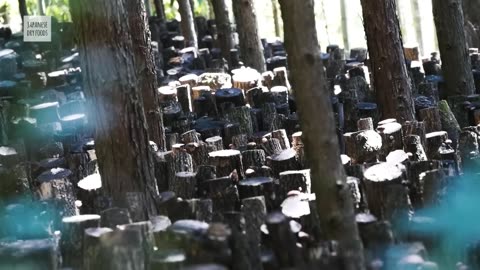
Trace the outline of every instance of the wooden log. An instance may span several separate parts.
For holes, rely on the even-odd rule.
[[[240,200],[247,198],[260,196],[264,196],[267,208],[268,209],[274,209],[276,205],[276,201],[275,188],[274,182],[272,178],[264,177],[257,177],[255,178],[248,178],[239,182],[238,182],[237,186],[239,194]]]
[[[76,216],[66,217],[62,219],[63,226],[62,233],[61,241],[60,243],[63,261],[63,266],[68,266],[74,268],[83,268],[83,243],[84,233],[85,229],[99,227],[100,221],[100,215],[80,215]]]
[[[268,88],[268,89],[272,88],[273,84],[274,77],[274,73],[271,71],[267,71],[261,74],[262,78],[262,85]]]
[[[413,207],[417,209],[423,208],[424,204],[423,203],[423,194],[424,188],[423,190],[424,185],[420,178],[420,175],[428,171],[440,169],[442,165],[440,161],[415,161],[407,163],[407,173],[409,181],[409,194]]]
[[[129,213],[128,209],[124,208],[113,207],[105,210],[100,213],[101,218],[100,222],[100,226],[103,227],[107,227],[112,229],[116,229],[118,224],[119,225],[120,225],[132,223],[132,220]]]
[[[288,91],[290,91],[291,87],[290,83],[288,79],[288,73],[286,67],[278,67],[273,69],[274,77],[273,86],[283,86],[287,87]]]
[[[195,74],[188,74],[179,78],[179,82],[183,85],[189,85],[191,89],[192,88],[195,87],[199,78],[199,76]]]
[[[82,202],[82,205],[80,209],[80,213],[84,214],[93,213],[99,213],[98,209],[96,209],[96,202],[97,198],[101,196],[100,190],[102,185],[100,174],[96,173],[84,178],[77,183],[77,189],[76,198]]]
[[[209,161],[210,165],[216,166],[216,173],[218,177],[229,176],[235,169],[238,175],[239,179],[244,179],[244,172],[242,160],[241,152],[237,150],[222,150],[209,153]]]
[[[420,136],[416,135],[406,135],[408,136],[404,136],[404,151],[411,154],[410,159],[412,161],[425,161],[427,160],[427,156],[423,147]]]
[[[396,150],[403,149],[402,125],[398,123],[394,122],[384,124],[380,122],[377,128],[378,133],[382,136],[382,147],[380,155],[380,160],[385,160],[386,156],[392,151]]]
[[[131,216],[133,222],[139,222],[148,219],[148,215],[147,211],[148,209],[146,205],[146,196],[144,192],[125,192],[124,196],[121,199],[118,206],[127,208]]]
[[[193,159],[191,155],[183,151],[174,152],[176,151],[174,150],[174,151],[169,153],[165,155],[165,158],[167,162],[167,175],[166,179],[168,180],[167,183],[171,183],[171,182],[175,181],[175,177],[176,173],[181,172],[193,172]]]
[[[300,163],[300,167],[303,169],[307,168],[307,161],[305,155],[304,149],[304,145],[302,139],[302,132],[300,131],[292,134],[292,148],[295,150],[298,162]]]
[[[240,133],[242,134],[246,134],[250,135],[253,133],[253,129],[252,120],[250,113],[250,109],[245,106],[240,107],[232,108],[226,112],[226,120],[232,123],[239,123]]]
[[[202,197],[206,197],[211,199],[213,203],[214,221],[216,216],[223,212],[230,211],[235,211],[239,202],[238,192],[232,181],[231,177],[223,177],[205,181],[201,185],[201,189],[204,193]]]
[[[245,230],[248,236],[247,239],[249,246],[249,248],[252,252],[251,262],[254,266],[256,260],[257,262],[257,257],[254,255],[260,255],[261,233],[260,228],[264,222],[267,212],[264,197],[260,196],[256,197],[246,198],[242,200],[242,212],[245,218],[245,223],[246,225]]]
[[[275,138],[272,138],[268,139],[264,138],[263,140],[262,138],[262,146],[261,148],[265,151],[267,156],[270,156],[279,154],[283,151],[282,150],[281,144],[279,140]]]
[[[370,130],[374,130],[373,119],[369,117],[370,118],[362,118],[357,121],[357,127],[358,131]]]
[[[164,107],[163,106],[164,126],[168,127],[172,127],[175,122],[180,118],[182,110],[178,103],[170,103],[170,104]]]
[[[98,256],[99,260],[95,263],[95,267],[92,269],[103,269],[107,270],[122,269],[128,270],[141,269],[146,269],[145,262],[145,255],[143,243],[143,238],[141,234],[138,230],[116,230],[112,232],[105,234],[100,237],[100,256]],[[124,258],[129,258],[128,263]]]
[[[278,195],[282,200],[286,198],[288,193],[293,190],[296,190],[304,193],[311,194],[311,186],[310,169],[294,171],[285,171],[280,173],[279,176]]]
[[[240,134],[232,137],[232,142],[230,146],[231,149],[242,150],[246,149],[248,142],[248,136],[245,134]]]
[[[89,228],[85,229],[83,240],[83,269],[88,270],[93,270],[97,267],[96,263],[100,260],[99,255],[100,257],[100,238],[104,235],[113,232],[112,228],[99,227],[97,228]]]
[[[34,269],[43,270],[58,269],[61,262],[61,259],[58,253],[58,248],[55,239],[36,239],[32,240],[20,240],[8,242],[0,242],[0,269]]]
[[[439,111],[437,107],[431,107],[429,108],[421,109],[419,112],[419,119],[426,123],[425,124],[426,129],[426,133],[429,133],[437,131],[441,131],[442,129],[441,121]]]
[[[199,117],[204,116],[212,116],[214,117],[218,115],[218,111],[216,106],[214,97],[211,92],[207,92],[203,94],[200,97],[193,100],[193,110]]]
[[[226,103],[230,103],[234,104],[235,107],[239,107],[245,105],[245,100],[244,95],[241,89],[235,88],[227,88],[223,89],[218,89],[215,93],[215,99],[217,106],[218,110],[220,110],[221,104]]]
[[[59,102],[54,101],[56,102],[49,102],[43,103],[30,107],[30,115],[37,120],[37,124],[46,124],[55,122],[59,122],[58,110],[59,106]]]
[[[239,270],[242,269],[258,269],[261,264],[260,257],[258,253],[254,254],[253,252],[254,250],[249,249],[248,240],[247,241],[248,236],[245,229],[246,225],[245,218],[241,212],[225,212],[224,215],[224,222],[230,227],[231,231],[231,242],[232,258],[231,269]]]
[[[357,164],[373,162],[377,161],[380,152],[382,148],[382,138],[379,134],[372,130],[368,130],[364,131],[344,134],[345,146],[345,153],[350,157],[353,164]]]
[[[197,168],[197,170],[196,175],[198,188],[199,188],[198,192],[199,194],[203,194],[202,190],[200,189],[201,185],[204,181],[211,180],[217,178],[216,175],[216,167],[214,166],[206,165],[202,165]]]
[[[75,215],[75,196],[72,183],[70,182],[68,178],[71,174],[70,170],[59,168],[54,168],[39,175],[35,180],[37,187],[36,194],[40,200],[53,200],[58,202],[61,207],[58,212],[59,217],[62,217]]]
[[[231,77],[229,74],[225,73],[208,73],[208,72],[200,75],[198,79],[197,84],[199,86],[207,86],[211,89],[219,89],[232,87],[231,81]]]
[[[263,131],[273,131],[275,126],[276,111],[276,107],[274,103],[264,103],[262,107],[262,121],[263,125],[261,129]]]
[[[398,165],[394,165],[387,163],[380,163],[369,168],[364,172],[366,193],[368,204],[371,213],[380,219],[393,220],[403,220],[408,217],[411,205],[406,188],[403,186],[404,174],[404,166],[399,164]]]
[[[199,143],[201,140],[200,134],[195,130],[191,130],[181,134],[181,140],[184,144],[193,143]]]
[[[142,221],[140,222],[133,223],[122,225],[118,225],[116,229],[123,231],[135,231],[140,233],[142,239],[141,243],[143,247],[145,256],[145,262],[144,262],[146,266],[150,265],[151,257],[154,250],[155,244],[155,240],[153,232],[153,225],[151,221]]]
[[[429,207],[434,206],[440,204],[444,196],[444,189],[446,185],[446,179],[444,171],[441,169],[437,169],[420,173],[419,180],[422,185],[422,191],[423,207]]]
[[[197,186],[196,179],[196,174],[192,172],[177,172],[175,175],[174,181],[173,182],[169,182],[169,189],[174,192],[179,197],[183,199],[188,199],[195,198],[196,196],[196,184]]]
[[[266,155],[264,150],[262,149],[255,149],[253,150],[249,150],[242,152],[242,160],[244,168],[245,169],[257,169],[262,166],[265,165],[266,159]]]
[[[192,100],[195,100],[205,95],[207,95],[211,93],[211,88],[208,86],[194,86],[196,87],[192,87]]]
[[[300,164],[299,164],[297,159],[295,150],[294,150],[290,148],[272,156],[267,157],[267,163],[272,170],[275,177],[278,177],[281,172],[300,169]]]
[[[448,138],[448,135],[446,131],[437,131],[439,132],[435,132],[426,134],[427,151],[426,151],[428,159],[431,160],[439,160],[441,159],[439,151],[439,148],[445,143]]]
[[[176,90],[178,101],[179,102],[183,112],[185,113],[192,112],[193,110],[192,99],[191,86],[188,84],[181,84],[183,85],[177,87]]]
[[[424,149],[426,150],[426,136],[425,138],[426,132],[425,122],[411,121],[407,121],[402,125],[403,137],[405,138],[409,135],[417,135],[419,136]]]
[[[208,146],[209,152],[219,151],[224,149],[224,146],[222,137],[218,136],[215,136],[213,137],[208,138],[204,141],[206,142]]]
[[[279,129],[281,130],[276,130],[272,131],[271,136],[272,134],[272,138],[275,138],[279,140],[281,145],[282,149],[285,150],[290,148],[290,144],[289,139],[285,130],[286,129]]]
[[[290,224],[288,219],[280,212],[273,212],[266,217],[266,223],[268,230],[269,239],[271,242],[271,247],[275,254],[276,259],[278,262],[280,267],[303,267],[304,262],[299,249],[296,243],[295,237],[293,233],[290,228]]]
[[[363,200],[361,190],[361,182],[359,178],[348,176],[346,180],[346,183],[350,191],[352,197],[352,201],[354,204],[354,209],[358,211],[362,205]]]

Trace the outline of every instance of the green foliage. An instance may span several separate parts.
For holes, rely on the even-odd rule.
[[[69,0],[53,0],[45,1],[47,0],[42,0],[45,6],[45,15],[54,17],[60,22],[67,22],[71,21],[71,17],[69,7]],[[26,2],[29,15],[30,14],[39,15],[38,0],[28,0]]]
[[[8,2],[1,2],[0,7],[0,24],[7,24],[9,20],[9,16],[11,8],[11,7]]]
[[[171,20],[175,19],[179,20],[180,16],[178,10],[178,2],[175,0],[171,0],[173,1],[165,1],[164,5],[165,13],[167,20]],[[209,6],[207,0],[194,0],[194,10],[195,16],[203,16],[207,18],[208,18],[209,14]]]

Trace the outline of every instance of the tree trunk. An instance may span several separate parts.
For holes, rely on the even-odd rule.
[[[227,60],[231,67],[230,55],[230,51],[233,47],[232,31],[231,24],[229,17],[229,13],[227,4],[226,4],[225,0],[211,0],[212,5],[215,15],[215,21],[217,29],[218,39],[219,40],[223,58]]]
[[[181,17],[181,25],[182,33],[185,39],[186,45],[188,47],[193,47],[198,48],[197,37],[195,30],[194,18],[189,0],[178,0],[179,6],[179,10]]]
[[[154,0],[154,4],[156,12],[157,17],[162,20],[165,20],[166,16],[165,17],[164,6],[163,0]]]
[[[288,63],[291,69],[295,91],[295,95],[302,125],[304,144],[311,168],[312,191],[316,194],[316,203],[325,235],[329,239],[339,240],[341,254],[344,258],[345,269],[364,269],[363,250],[355,221],[352,199],[346,184],[346,177],[340,157],[340,152],[335,129],[334,116],[321,60],[315,25],[314,7],[313,0],[280,0],[280,4],[284,23],[285,46],[288,54]],[[342,184],[344,188],[339,188],[338,181]],[[318,153],[331,153],[328,155],[322,155]]]
[[[107,194],[111,196],[116,205],[125,205],[127,192],[137,192],[146,193],[144,204],[145,211],[152,215],[156,212],[154,200],[158,193],[154,176],[154,170],[152,157],[149,152],[149,141],[146,120],[142,104],[142,94],[137,84],[134,48],[129,22],[123,19],[129,11],[125,2],[118,0],[87,0],[77,1],[70,1],[72,17],[78,41],[83,73],[85,92],[91,102],[92,120],[95,125],[95,145],[97,158],[103,186]]]
[[[18,0],[19,8],[19,12],[23,23],[24,17],[24,16],[28,16],[28,12],[26,2],[26,0]]]
[[[43,0],[37,0],[37,3],[39,15],[43,15],[41,16],[45,15],[44,5]]]
[[[143,97],[144,110],[148,125],[149,138],[156,143],[160,151],[166,151],[165,138],[165,133],[162,114],[160,110],[159,99],[159,94],[157,90],[157,79],[151,42],[151,35],[148,26],[148,19],[145,15],[145,11],[142,1],[134,0],[127,0],[127,7],[129,14],[129,25],[132,32],[132,44],[134,48],[135,66],[139,89]]]
[[[348,17],[347,4],[347,0],[341,0],[340,3],[341,12],[342,26],[342,35],[344,44],[344,48],[346,52],[347,51],[349,47],[349,42],[348,23]]]
[[[275,33],[276,37],[280,37],[281,36],[280,25],[279,21],[278,14],[277,0],[273,0],[271,1],[273,14],[274,25]]]
[[[463,0],[463,8],[465,20],[465,25],[467,32],[467,38],[472,40],[467,44],[471,47],[479,48],[480,46],[480,2],[475,0]]]
[[[418,43],[420,50],[421,54],[425,54],[424,47],[425,49],[424,42],[424,38],[422,28],[422,18],[419,1],[422,1],[420,0],[411,0],[411,11],[413,14],[414,22],[413,22],[415,30],[416,35],[416,39]]]
[[[147,21],[149,16],[150,18],[151,13],[151,9],[150,0],[144,0],[145,9],[147,16]]]
[[[263,53],[263,49],[258,31],[258,24],[253,0],[233,0],[233,8],[237,30],[239,37],[241,57],[245,65],[255,69],[261,73],[265,71],[266,67]]]
[[[383,119],[390,118],[395,118],[401,123],[414,119],[414,112],[411,85],[406,68],[405,59],[399,26],[399,22],[396,13],[396,0],[361,0],[362,5],[364,25],[370,57],[370,69],[373,75],[373,84],[376,94],[376,100],[380,107]]]
[[[442,69],[446,84],[446,92],[444,96],[469,95],[474,93],[475,88],[468,51],[466,44],[464,25],[464,17],[460,0],[432,0],[432,6],[435,24],[437,31],[438,40],[442,63]]]

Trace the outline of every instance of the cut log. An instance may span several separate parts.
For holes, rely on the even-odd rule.
[[[260,228],[264,222],[267,212],[264,197],[260,196],[256,197],[246,198],[242,200],[242,212],[245,218],[245,222],[246,226],[245,229],[248,236],[247,239],[249,245],[249,249],[252,251],[252,255],[260,255],[261,233]],[[257,261],[256,256],[251,257],[251,262],[255,264],[255,261]]]
[[[368,130],[364,131],[344,134],[345,144],[345,153],[350,157],[353,164],[357,164],[375,162],[377,161],[379,153],[382,148],[382,138],[379,134],[372,130]]]
[[[169,182],[169,189],[174,192],[179,197],[183,199],[188,199],[195,198],[196,196],[196,188],[197,184],[196,179],[196,174],[192,172],[177,172],[175,175],[174,181],[173,182]]]
[[[230,88],[226,89],[218,89],[215,93],[215,99],[217,106],[218,110],[220,110],[221,104],[229,102],[230,103],[234,104],[235,107],[239,107],[245,105],[245,102],[244,95],[241,89],[235,88]]]
[[[304,145],[302,139],[302,132],[300,131],[292,134],[292,148],[295,150],[298,161],[300,163],[300,167],[303,169],[307,168],[307,161],[305,156]]]
[[[178,103],[179,102],[183,112],[185,113],[192,112],[193,108],[192,105],[192,101],[191,86],[188,84],[184,84],[182,85],[177,87],[176,90],[178,99]]]
[[[226,112],[226,120],[232,123],[239,123],[240,133],[249,135],[253,134],[253,129],[252,120],[249,107],[244,106],[240,107],[232,108]]]
[[[204,192],[202,197],[206,197],[211,199],[213,203],[213,208],[214,216],[226,211],[235,211],[239,202],[238,192],[232,181],[231,177],[223,177],[205,181],[201,185],[201,190]]]
[[[243,165],[245,169],[255,169],[265,165],[266,159],[265,151],[261,149],[255,149],[253,150],[249,150],[242,152],[242,157]]]
[[[148,221],[143,221],[141,222],[132,223],[124,225],[118,225],[116,229],[123,231],[136,231],[140,233],[142,239],[141,242],[144,250],[145,258],[145,265],[148,266],[151,260],[151,254],[153,253],[155,245],[155,240],[153,232],[153,226],[152,222]]]
[[[448,137],[452,140],[454,147],[458,144],[457,143],[459,136],[460,130],[460,126],[456,119],[455,115],[452,112],[447,101],[443,100],[439,102],[438,106],[440,114],[440,117],[442,125],[442,130],[446,131],[448,133]]]
[[[404,137],[404,151],[411,154],[410,159],[412,161],[425,161],[427,160],[427,156],[421,142],[420,136],[416,135],[408,135]]]
[[[443,169],[437,169],[424,172],[419,175],[419,181],[422,186],[421,191],[422,189],[422,197],[423,201],[422,202],[424,207],[432,207],[440,204],[444,196],[444,189],[446,185],[446,178]]]
[[[207,143],[209,152],[219,151],[224,149],[224,146],[222,137],[219,136],[216,136],[208,138],[204,141]]]
[[[283,150],[290,149],[290,146],[289,139],[285,130],[286,129],[282,129],[278,130],[272,131],[271,136],[272,134],[272,138],[275,138],[279,140],[282,148]]]
[[[114,207],[115,208],[110,208],[105,210],[100,213],[101,218],[100,222],[100,226],[103,227],[107,227],[112,229],[116,229],[118,224],[119,225],[120,225],[132,223],[132,220],[129,213],[128,209],[124,208],[120,208]]]
[[[88,270],[94,270],[98,267],[97,263],[102,258],[99,258],[101,250],[100,247],[100,238],[104,235],[114,231],[110,228],[98,227],[100,228],[89,228],[85,229],[83,240],[83,269]]]
[[[263,177],[258,177],[256,178],[248,178],[239,182],[237,185],[238,190],[240,199],[242,199],[260,196],[264,196],[267,208],[268,209],[274,209],[276,202],[275,187],[273,178]]]
[[[57,269],[61,262],[61,259],[58,253],[58,248],[55,239],[37,239],[33,240],[21,240],[10,242],[0,242],[0,269],[31,269],[46,270]]]
[[[145,262],[145,255],[143,243],[143,238],[140,232],[136,230],[116,230],[112,232],[105,234],[100,237],[101,248],[99,260],[95,265],[95,269],[113,270],[118,269],[132,270],[139,269],[146,269]],[[128,261],[124,260],[128,257]]]
[[[379,126],[377,128],[378,133],[382,136],[382,147],[380,155],[380,160],[384,161],[387,155],[391,152],[395,150],[403,149],[402,125],[396,122],[385,123],[379,122]]]
[[[296,153],[295,150],[294,150],[290,148],[272,156],[267,157],[267,163],[270,168],[272,168],[273,173],[275,177],[279,177],[279,173],[286,171],[296,170],[300,169],[300,165],[297,159]]]
[[[290,191],[295,190],[305,193],[310,194],[311,192],[311,184],[310,171],[308,168],[307,170],[293,171],[284,171],[279,174],[279,178],[278,195],[281,200],[285,199]]]
[[[405,138],[409,135],[417,135],[419,136],[424,149],[426,150],[426,136],[425,138],[426,132],[425,124],[424,122],[412,121],[407,121],[402,125],[403,137]]]
[[[60,244],[62,253],[63,263],[64,266],[68,266],[74,268],[83,268],[83,245],[84,233],[85,229],[90,228],[94,228],[99,227],[100,221],[100,215],[80,215],[76,216],[66,217],[62,219],[63,227],[62,231],[62,235]]]
[[[419,116],[421,120],[425,122],[426,132],[427,133],[435,132],[437,131],[441,131],[442,129],[441,121],[440,116],[439,109],[436,107],[432,107],[428,108],[422,109],[419,112]]]
[[[229,176],[235,169],[240,179],[244,179],[244,172],[242,160],[241,152],[237,150],[220,150],[222,151],[217,151],[209,153],[209,161],[210,165],[216,166],[216,173],[218,177]]]
[[[429,160],[441,160],[441,157],[439,152],[439,148],[445,143],[448,138],[448,135],[446,131],[437,131],[439,132],[435,132],[426,134],[427,152],[427,156]]]
[[[407,191],[403,184],[404,176],[404,166],[399,164],[398,165],[394,165],[387,163],[380,163],[369,168],[364,172],[365,181],[366,195],[368,203],[368,206],[373,215],[374,215],[380,219],[393,220],[403,220],[408,217],[411,206]]]
[[[195,130],[191,130],[181,134],[181,140],[184,144],[193,143],[199,143],[201,139],[200,134]]]
[[[373,119],[369,117],[370,118],[362,118],[357,121],[357,127],[358,131],[370,130],[374,130]]]

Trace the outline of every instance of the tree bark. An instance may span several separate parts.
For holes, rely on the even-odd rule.
[[[28,12],[26,4],[26,0],[18,0],[19,8],[19,12],[23,23],[24,17],[24,16],[28,16]]]
[[[340,157],[340,152],[335,129],[334,117],[323,69],[315,26],[314,5],[312,0],[280,0],[280,4],[284,23],[285,46],[289,56],[288,63],[291,69],[295,91],[295,95],[301,120],[306,153],[311,165],[312,183],[312,190],[316,195],[317,207],[325,235],[329,239],[335,239],[339,241],[341,253],[344,257],[345,269],[364,269],[363,250],[355,221],[354,212],[351,196],[346,184],[346,177]],[[318,153],[329,153],[328,157]],[[338,186],[340,180],[342,188]]]
[[[154,4],[156,12],[157,17],[162,20],[165,20],[166,16],[165,17],[164,6],[163,0],[154,0]]]
[[[85,92],[91,102],[92,120],[95,126],[95,147],[103,186],[107,194],[111,196],[115,204],[124,205],[126,192],[139,192],[146,193],[144,204],[144,208],[150,215],[155,213],[154,199],[158,194],[154,173],[153,160],[149,152],[149,141],[146,120],[142,104],[142,94],[138,87],[135,63],[134,45],[131,35],[132,31],[128,21],[124,20],[122,15],[128,14],[128,2],[120,0],[87,0],[77,1],[70,1],[72,17],[77,35],[85,88]]]
[[[463,0],[463,8],[465,20],[465,25],[467,33],[471,35],[469,38],[467,35],[467,40],[471,39],[468,45],[472,47],[480,48],[480,2],[473,0]]]
[[[402,123],[406,121],[414,120],[414,109],[412,97],[411,83],[407,72],[398,18],[396,14],[396,0],[361,0],[362,5],[364,25],[370,57],[370,69],[373,75],[373,84],[376,94],[376,100],[380,107],[383,119],[390,118],[395,118]]]
[[[434,17],[442,63],[442,70],[446,85],[446,97],[458,95],[467,95],[474,94],[475,90],[475,86],[471,69],[471,65],[467,48],[464,27],[464,18],[462,9],[461,0],[432,0],[432,6]]]
[[[425,49],[424,42],[424,37],[422,27],[422,18],[420,6],[420,1],[422,0],[411,0],[411,10],[413,14],[414,22],[413,22],[415,30],[416,35],[416,39],[418,43],[420,50],[421,54],[425,54],[424,47]]]
[[[211,0],[211,1],[215,16],[215,21],[217,28],[218,39],[220,42],[220,46],[222,53],[223,58],[227,60],[231,67],[230,56],[230,51],[233,47],[232,31],[231,24],[228,14],[228,7],[225,0]]]
[[[44,4],[43,0],[37,0],[37,4],[39,13],[39,15],[43,15],[41,16],[45,15]]]
[[[261,73],[265,71],[266,67],[263,53],[263,49],[258,31],[258,23],[253,0],[233,0],[233,10],[235,18],[236,26],[239,37],[241,57],[243,59],[245,66],[247,66],[255,69]]]
[[[345,0],[341,0],[340,3],[341,12],[342,26],[342,35],[344,46],[345,51],[347,51],[349,47],[349,41],[348,22],[348,18],[347,1]]]
[[[195,29],[194,17],[189,0],[178,0],[179,6],[179,10],[181,17],[181,23],[182,35],[184,36],[187,48],[188,47],[193,47],[198,48],[198,44],[197,37]]]
[[[148,21],[142,1],[134,0],[126,0],[128,12],[129,25],[132,33],[132,39],[133,51],[135,59],[135,66],[139,89],[143,97],[143,104],[148,125],[148,130],[149,138],[156,143],[160,151],[166,151],[165,140],[165,132],[163,124],[163,117],[160,110],[159,99],[159,93],[157,90],[157,80],[151,41],[151,35],[148,26]]]
[[[281,35],[280,25],[279,21],[278,14],[277,0],[273,0],[271,1],[273,14],[274,25],[275,33],[276,37],[280,37]]]

